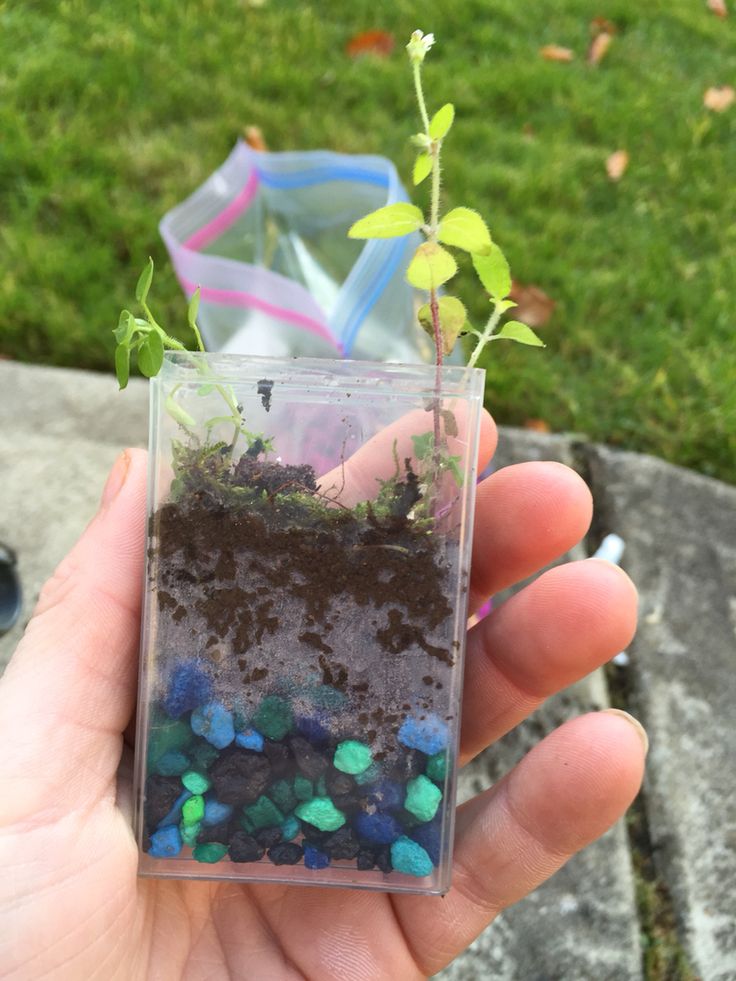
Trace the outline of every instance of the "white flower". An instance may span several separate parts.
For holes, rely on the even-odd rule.
[[[435,38],[433,32],[425,35],[421,30],[417,30],[412,33],[409,43],[407,45],[407,49],[410,59],[416,63],[422,63],[429,49],[435,44]]]

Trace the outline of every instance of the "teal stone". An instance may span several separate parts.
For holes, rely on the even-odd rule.
[[[159,758],[154,767],[155,772],[163,776],[178,776],[185,772],[189,765],[189,758],[181,752],[177,750],[169,750]]]
[[[204,816],[205,805],[204,798],[200,795],[193,795],[184,802],[182,809],[182,823],[186,826],[191,826],[200,822]]]
[[[404,806],[407,811],[412,814],[422,823],[428,822],[434,817],[442,797],[442,792],[428,777],[421,775],[407,783],[407,788]]]
[[[295,797],[300,801],[306,801],[312,798],[314,794],[312,782],[304,776],[299,775],[294,778],[293,790]]]
[[[282,779],[271,785],[268,791],[268,795],[273,802],[285,813],[291,811],[296,805],[297,799],[288,780]]]
[[[301,830],[301,826],[299,820],[293,815],[288,815],[281,827],[283,839],[285,841],[290,841],[297,837]]]
[[[252,821],[247,814],[243,813],[238,817],[238,823],[241,829],[245,831],[249,834],[251,834],[256,830],[254,825]]]
[[[193,767],[200,771],[206,771],[219,757],[219,750],[208,742],[198,739],[195,745],[189,749],[189,753]]]
[[[294,719],[291,707],[288,702],[277,696],[267,696],[261,703],[252,721],[253,727],[263,735],[272,740],[282,740],[293,727]]]
[[[346,695],[333,687],[328,685],[315,686],[311,693],[313,704],[317,707],[333,711],[341,708],[346,701]]]
[[[283,823],[284,819],[284,815],[274,803],[267,796],[261,795],[255,803],[244,808],[244,813],[251,823],[254,829],[259,830],[264,828],[277,827]]]
[[[334,767],[342,772],[353,775],[359,774],[367,770],[372,761],[372,754],[369,746],[354,740],[346,740],[338,745],[334,755],[333,762]]]
[[[149,732],[147,754],[149,768],[155,768],[156,763],[162,756],[170,751],[179,751],[186,748],[192,741],[193,735],[189,726],[182,721],[169,720],[162,716],[152,724]]]
[[[245,730],[248,725],[247,715],[239,708],[234,708],[232,712],[233,722],[235,732],[239,733]]]
[[[295,813],[297,817],[322,831],[333,831],[343,826],[346,821],[345,815],[337,809],[329,797],[315,797],[310,800],[299,805],[296,809]]]
[[[447,755],[443,752],[439,752],[428,759],[426,767],[426,775],[435,782],[440,784],[444,783],[447,770]]]
[[[195,771],[190,770],[182,775],[181,781],[185,788],[195,795],[202,795],[210,788],[211,782],[207,777]]]
[[[361,773],[354,775],[355,780],[358,785],[370,784],[375,782],[380,779],[382,771],[380,765],[375,762],[373,762],[368,768]]]
[[[319,797],[325,797],[329,796],[324,775],[319,777],[315,787],[314,796]]]
[[[212,842],[197,844],[193,851],[193,858],[197,861],[210,864],[218,862],[226,855],[228,849],[228,845]]]
[[[394,870],[415,877],[423,877],[431,874],[434,866],[427,851],[417,843],[402,835],[391,846],[391,862]]]

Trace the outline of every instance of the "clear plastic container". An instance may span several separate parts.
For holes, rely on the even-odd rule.
[[[468,582],[483,371],[446,366],[438,377],[433,366],[167,353],[161,374],[152,381],[148,544],[136,763],[136,827],[142,875],[344,886],[440,894],[449,888]]]

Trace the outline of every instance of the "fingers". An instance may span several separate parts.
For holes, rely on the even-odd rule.
[[[645,750],[644,741],[629,716],[605,712],[583,716],[562,726],[531,751],[503,781],[459,809],[452,888],[444,898],[393,897],[395,911],[414,956],[427,975],[435,973],[470,943],[500,910],[522,898],[562,866],[572,855],[601,835],[620,817],[636,795],[642,779]]]
[[[472,563],[470,609],[475,609],[494,593],[526,577],[563,554],[580,541],[588,529],[592,514],[592,499],[586,484],[573,470],[561,464],[549,462],[531,462],[506,467],[493,474],[478,486]]]
[[[145,529],[145,487],[146,453],[130,449],[120,456],[109,478],[98,513],[42,591],[33,617],[0,685],[0,743],[5,748],[0,760],[0,785],[4,787],[0,812],[5,820],[20,820],[32,814],[37,820],[81,806],[108,790],[114,794],[114,778],[121,747],[120,734],[132,711],[135,692]]]
[[[591,559],[554,567],[507,601],[470,631],[466,657],[461,744],[461,758],[464,763],[512,728],[533,711],[549,696],[585,676],[628,645],[636,628],[637,597],[635,588],[625,572],[605,561]]]

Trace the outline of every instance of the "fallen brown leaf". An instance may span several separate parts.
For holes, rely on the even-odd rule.
[[[370,54],[380,57],[387,57],[393,50],[395,42],[392,35],[382,30],[370,30],[356,34],[347,42],[345,50],[350,57],[355,58],[365,55]]]
[[[736,91],[732,86],[724,85],[725,86],[712,87],[708,88],[704,94],[703,103],[706,108],[716,112],[723,112],[730,107],[736,98]]]
[[[595,36],[602,33],[613,35],[618,32],[615,24],[606,18],[598,16],[593,19],[590,23],[590,30],[592,35]]]
[[[717,16],[721,18],[727,17],[728,11],[725,0],[707,0],[707,8]]]
[[[625,150],[618,150],[611,154],[606,161],[606,169],[609,179],[613,181],[619,181],[627,169],[629,162],[629,153]]]
[[[267,146],[261,130],[258,126],[253,125],[249,125],[244,128],[244,140],[252,149],[259,151],[267,151]]]
[[[587,53],[587,62],[592,65],[599,64],[607,52],[613,39],[613,35],[606,32],[599,32],[592,40]]]
[[[555,45],[546,45],[540,49],[540,53],[545,60],[560,62],[571,62],[574,57],[574,53],[571,49]]]
[[[509,297],[518,305],[513,311],[514,318],[533,328],[544,326],[550,318],[554,310],[556,303],[542,289],[534,285],[525,285],[513,280]]]
[[[523,428],[540,433],[550,433],[551,429],[549,425],[545,420],[531,418],[533,419],[527,419],[523,424]]]

